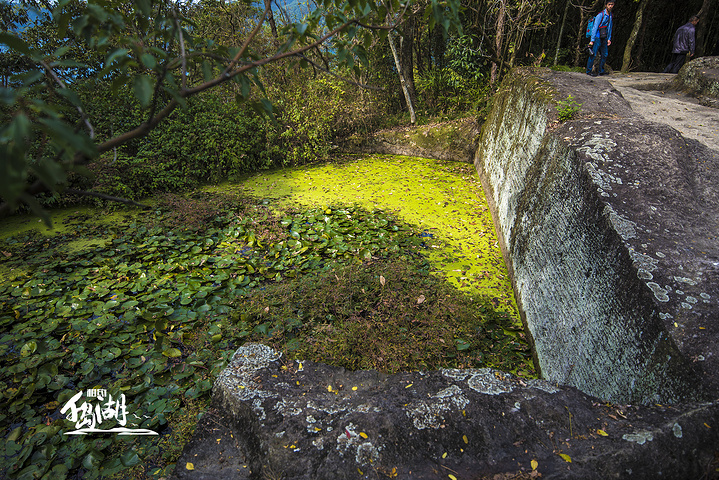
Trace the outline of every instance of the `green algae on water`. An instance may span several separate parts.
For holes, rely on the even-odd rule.
[[[463,291],[490,299],[496,309],[506,312],[518,322],[519,316],[506,266],[501,253],[488,205],[477,174],[472,165],[402,156],[371,155],[317,166],[307,166],[254,175],[245,180],[241,185],[221,188],[241,188],[244,193],[259,197],[279,200],[284,206],[295,205],[310,206],[334,204],[356,204],[368,209],[390,210],[403,220],[418,227],[430,251],[428,256],[432,265],[446,275],[449,281]]]

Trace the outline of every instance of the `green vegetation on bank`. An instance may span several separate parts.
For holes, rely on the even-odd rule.
[[[78,475],[88,478],[116,473],[123,478],[167,475],[190,434],[198,414],[206,408],[213,380],[238,345],[248,341],[264,341],[288,355],[353,368],[375,368],[386,371],[426,368],[495,366],[524,375],[533,375],[530,350],[519,334],[506,335],[515,328],[512,319],[489,304],[461,292],[430,271],[420,233],[388,213],[344,205],[294,209],[238,196],[198,193],[188,198],[168,196],[148,215],[122,214],[111,223],[94,226],[85,213],[67,217],[64,233],[51,237],[26,232],[2,241],[4,283],[0,287],[0,352],[5,362],[0,374],[0,425],[10,433],[3,441],[3,453],[12,478],[63,478]],[[115,398],[125,393],[134,428],[147,428],[161,433],[158,437],[75,437],[62,435],[72,428],[58,411],[76,391],[105,387]]]

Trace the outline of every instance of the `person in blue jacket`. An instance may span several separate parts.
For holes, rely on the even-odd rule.
[[[695,28],[699,21],[698,16],[692,16],[687,23],[679,28],[676,32],[674,37],[672,55],[670,64],[666,67],[663,73],[677,73],[685,62],[688,53],[691,58],[695,52]]]
[[[605,9],[596,16],[594,22],[591,34],[589,46],[592,50],[588,60],[586,73],[591,76],[606,75],[607,73],[604,68],[608,54],[608,48],[611,44],[613,21],[612,11],[615,5],[614,1],[608,0],[605,5]],[[597,53],[601,54],[598,68],[598,74],[593,71],[594,64]]]

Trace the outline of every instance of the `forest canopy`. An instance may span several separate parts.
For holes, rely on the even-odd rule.
[[[327,0],[290,5],[284,0],[241,1],[201,0],[192,2],[96,0],[63,0],[58,2],[28,1],[0,3],[0,113],[3,127],[0,131],[0,211],[3,215],[22,207],[42,214],[42,208],[67,195],[138,198],[156,191],[173,190],[265,168],[303,163],[324,157],[343,138],[398,122],[442,115],[481,115],[493,87],[508,70],[520,64],[582,70],[586,22],[603,8],[603,0]],[[608,64],[615,71],[661,71],[669,59],[673,32],[697,13],[697,56],[712,53],[719,38],[716,0],[687,0],[680,8],[668,0],[629,0],[616,2],[613,39]]]

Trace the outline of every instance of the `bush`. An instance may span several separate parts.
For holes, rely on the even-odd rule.
[[[231,177],[271,167],[276,163],[268,153],[266,131],[267,120],[256,113],[250,108],[225,99],[221,95],[213,93],[192,99],[184,110],[178,109],[146,137],[133,142],[119,151],[116,157],[103,159],[95,163],[92,168],[97,175],[94,188],[104,193],[135,199],[161,192],[177,192],[205,183],[216,183]]]

